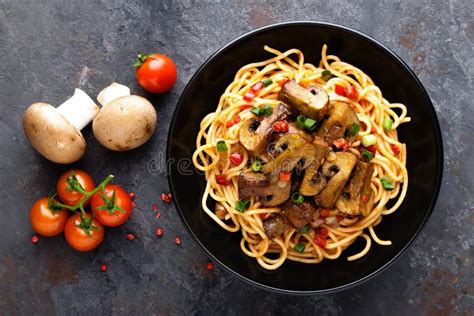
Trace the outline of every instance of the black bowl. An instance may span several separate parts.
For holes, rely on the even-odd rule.
[[[305,264],[288,261],[275,271],[267,271],[260,267],[256,261],[242,253],[239,244],[241,233],[229,233],[218,226],[201,208],[201,199],[205,186],[205,178],[193,170],[192,176],[182,170],[185,163],[172,168],[169,177],[171,189],[181,219],[199,244],[212,259],[240,278],[250,283],[267,289],[296,294],[310,294],[334,291],[360,283],[383,270],[405,251],[418,235],[433,210],[438,194],[442,176],[443,156],[441,136],[437,117],[429,97],[419,80],[404,62],[387,48],[373,39],[356,31],[332,24],[316,22],[291,22],[268,26],[241,36],[221,49],[204,63],[189,82],[179,101],[173,117],[168,140],[167,159],[189,161],[195,149],[195,140],[201,119],[217,106],[219,98],[239,68],[248,63],[263,60],[272,56],[263,50],[264,44],[282,51],[292,48],[299,48],[305,54],[305,61],[318,65],[322,44],[328,44],[329,54],[336,55],[366,72],[381,89],[386,99],[407,105],[412,122],[401,126],[399,130],[399,139],[407,144],[408,157],[407,164],[410,182],[407,195],[402,205],[394,214],[384,217],[382,223],[374,229],[380,238],[393,241],[391,246],[380,246],[374,243],[368,255],[354,262],[347,262],[346,257],[361,250],[366,242],[359,240],[351,245],[338,260],[325,260],[319,264]]]

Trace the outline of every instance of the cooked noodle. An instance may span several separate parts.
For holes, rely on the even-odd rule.
[[[193,155],[193,161],[196,168],[205,172],[207,183],[202,199],[202,207],[207,214],[223,228],[230,232],[241,231],[243,237],[240,244],[242,251],[247,255],[255,258],[262,267],[272,270],[282,265],[286,259],[306,263],[318,263],[325,259],[337,259],[345,249],[359,237],[365,239],[366,245],[362,251],[347,257],[349,261],[358,259],[369,252],[372,242],[382,245],[391,245],[390,241],[379,240],[372,227],[380,223],[383,215],[391,214],[397,210],[405,197],[408,184],[408,176],[406,166],[406,146],[398,141],[397,128],[400,124],[411,121],[407,114],[407,108],[402,104],[389,102],[383,98],[382,93],[367,74],[354,66],[342,61],[336,56],[326,54],[327,46],[322,47],[322,59],[318,67],[304,62],[304,55],[297,49],[280,52],[265,45],[264,49],[276,56],[267,60],[243,66],[221,96],[216,111],[209,114],[202,120],[196,142],[196,150]],[[321,248],[314,240],[316,234],[313,229],[302,235],[294,227],[287,230],[283,235],[272,240],[265,233],[262,219],[270,213],[280,212],[280,207],[264,208],[255,196],[250,199],[250,207],[242,213],[234,209],[238,200],[238,178],[241,171],[248,170],[249,153],[239,143],[239,129],[243,121],[254,116],[246,105],[258,106],[268,104],[275,107],[279,102],[277,98],[281,88],[280,84],[288,79],[292,79],[304,86],[315,84],[322,85],[329,95],[330,102],[342,101],[350,105],[357,115],[361,123],[360,135],[351,145],[350,151],[359,156],[360,137],[374,132],[376,136],[376,154],[371,161],[374,167],[371,185],[375,198],[373,208],[367,216],[347,217],[336,225],[322,224],[328,231],[326,246]],[[242,98],[248,92],[253,84],[268,78],[272,79],[272,83],[258,92],[256,97],[250,103]],[[334,93],[335,85],[346,87],[354,86],[358,92],[358,101]],[[225,209],[225,216],[218,216],[206,205],[209,197],[221,203]],[[230,154],[237,150],[242,153],[242,162],[237,166],[233,166],[229,160]],[[380,180],[384,175],[390,177],[395,188],[391,191],[385,191]],[[390,117],[393,121],[392,129],[387,133],[382,126],[384,117]],[[216,175],[225,175],[230,182],[229,186],[216,183]],[[216,143],[222,139],[230,149],[224,152],[217,151]],[[334,77],[326,82],[321,77],[325,69],[330,70]],[[238,114],[241,121],[228,128],[225,124]],[[301,253],[294,250],[294,245],[302,243],[306,246]],[[401,153],[394,154],[390,144],[397,146]],[[390,199],[395,199],[392,207],[387,208],[387,204]],[[336,214],[338,210],[333,210],[330,214]],[[296,56],[296,61],[289,56]]]

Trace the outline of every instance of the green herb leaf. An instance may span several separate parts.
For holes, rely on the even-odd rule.
[[[294,250],[299,253],[302,253],[304,251],[305,247],[306,246],[302,243],[299,243],[294,246]]]

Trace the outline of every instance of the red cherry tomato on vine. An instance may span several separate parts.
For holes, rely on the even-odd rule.
[[[103,225],[99,223],[96,219],[92,219],[90,213],[86,213],[85,217],[81,220],[81,214],[76,214],[70,217],[66,224],[64,232],[66,240],[71,247],[79,251],[89,251],[95,248],[103,241],[104,237],[104,229]]]
[[[138,82],[143,88],[149,92],[156,93],[161,93],[169,91],[172,88],[176,81],[177,74],[176,67],[173,61],[168,57],[166,55],[153,53],[154,54],[144,54],[140,53],[137,57],[137,60],[134,65]]]
[[[132,202],[128,193],[118,185],[108,184],[105,188],[106,196],[102,190],[94,194],[91,200],[91,208],[96,219],[105,226],[114,227],[121,225],[127,221],[132,212]]]
[[[30,222],[34,231],[43,236],[49,237],[57,235],[63,232],[66,223],[69,216],[68,211],[64,209],[56,210],[52,210],[50,206],[48,197],[44,197],[35,202],[35,203],[30,210]]]
[[[56,190],[61,201],[65,204],[70,206],[77,205],[84,196],[83,194],[73,189],[70,185],[75,186],[80,185],[84,191],[88,192],[95,189],[95,185],[92,179],[89,174],[81,170],[77,169],[73,169],[63,174],[59,179],[56,186]],[[90,200],[83,204],[86,206]]]

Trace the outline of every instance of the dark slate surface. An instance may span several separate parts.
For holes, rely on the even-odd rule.
[[[315,314],[398,314],[467,314],[474,304],[473,253],[473,206],[474,164],[470,155],[474,141],[473,78],[474,11],[472,0],[398,2],[372,1],[359,4],[346,0],[315,3],[311,1],[272,2],[262,5],[259,1],[228,4],[223,1],[200,3],[193,1],[109,1],[105,3],[78,1],[2,1],[0,5],[0,84],[1,98],[0,135],[1,206],[0,235],[0,314],[56,313],[61,314],[94,313],[221,314],[270,314],[274,313]],[[290,20],[322,20],[352,27],[374,37],[395,51],[413,68],[429,92],[438,113],[443,132],[446,158],[443,184],[438,203],[429,224],[411,249],[387,271],[357,288],[330,295],[306,297],[294,297],[265,292],[243,283],[218,267],[213,271],[206,270],[207,258],[184,229],[174,208],[159,201],[159,193],[168,190],[166,174],[147,166],[164,155],[169,124],[178,97],[195,70],[217,49],[237,36],[263,25]],[[93,96],[112,80],[129,85],[135,93],[146,95],[136,84],[131,66],[137,49],[163,52],[173,57],[178,66],[179,79],[172,93],[152,98],[158,112],[159,124],[154,138],[140,150],[118,154],[107,151],[94,141],[89,128],[84,131],[89,146],[86,156],[75,166],[89,170],[97,180],[113,172],[122,185],[137,193],[137,211],[124,227],[108,231],[105,242],[97,251],[81,254],[69,249],[63,238],[43,239],[35,246],[30,241],[32,233],[28,220],[29,207],[35,200],[48,192],[65,168],[50,163],[35,153],[26,141],[21,128],[22,111],[34,101],[45,101],[57,105],[71,95],[75,87],[80,87]],[[157,202],[162,218],[156,219],[150,207]],[[158,240],[153,232],[161,225],[165,231],[164,237]],[[123,236],[131,230],[137,237],[134,242],[127,241]],[[173,242],[175,235],[181,235],[183,242],[179,248]],[[110,265],[106,274],[99,271],[101,263]]]

